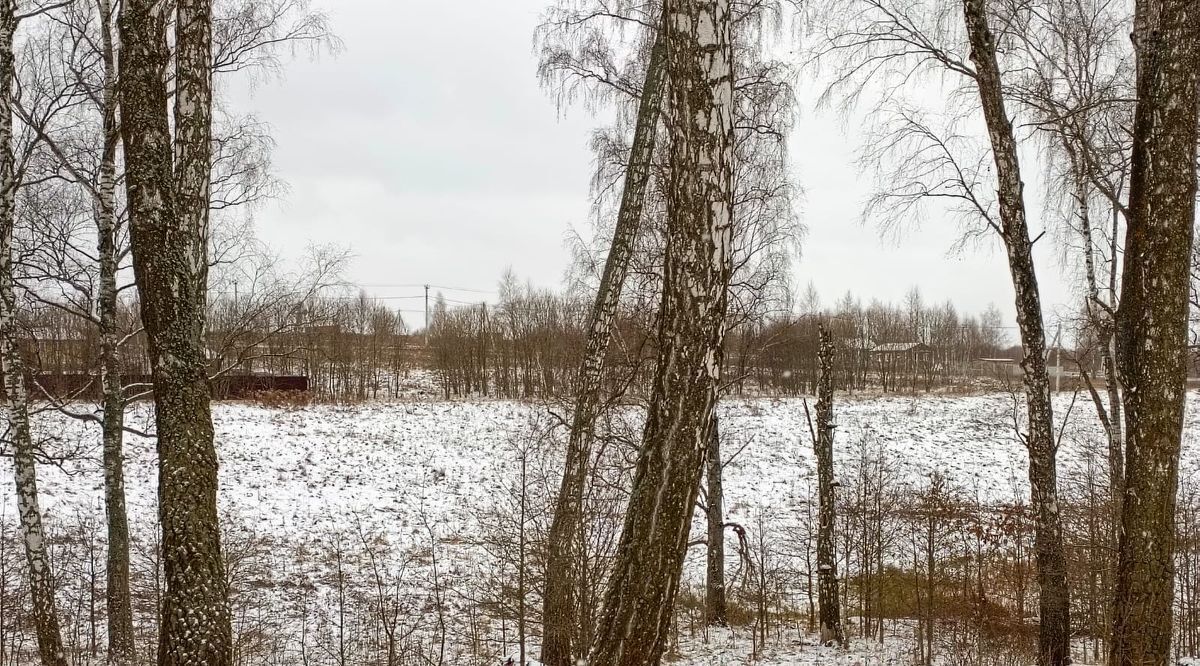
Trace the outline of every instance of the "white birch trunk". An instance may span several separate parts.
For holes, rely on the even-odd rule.
[[[40,656],[45,666],[67,666],[55,603],[55,583],[47,548],[47,543],[39,505],[36,462],[29,418],[24,364],[18,342],[12,251],[13,234],[15,223],[15,199],[18,186],[13,145],[13,84],[15,69],[13,46],[16,26],[15,3],[0,1],[0,371],[3,375],[8,425],[13,451],[13,467],[21,536],[28,566],[32,613]]]
[[[658,663],[664,651],[710,435],[711,418],[718,394],[731,265],[733,180],[733,119],[732,22],[730,0],[668,0],[664,5],[662,29],[666,31],[670,110],[668,117],[671,141],[666,256],[659,336],[661,348],[644,434],[615,565],[609,582],[597,637],[588,660],[589,666],[631,666]]]

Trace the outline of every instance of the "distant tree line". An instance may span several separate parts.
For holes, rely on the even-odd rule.
[[[950,387],[968,388],[979,380],[997,379],[996,361],[1012,357],[1001,313],[993,307],[978,316],[959,313],[952,304],[926,305],[915,289],[902,305],[874,301],[865,306],[849,294],[831,307],[819,308],[812,294],[799,312],[746,318],[726,336],[725,367],[727,390],[738,395],[812,393],[817,377],[817,325],[827,320],[841,359],[834,382],[839,390],[928,391]],[[564,396],[583,350],[587,308],[586,300],[532,287],[508,292],[497,304],[451,307],[440,299],[433,309],[426,362],[446,398],[471,395],[517,399]],[[618,368],[608,380],[642,395],[648,393],[649,364],[655,345],[653,324],[644,312],[623,307],[616,318],[617,342],[608,351],[609,363]]]
[[[210,296],[205,344],[210,379],[214,381],[237,375],[300,376],[307,378],[309,391],[319,397],[334,400],[360,400],[398,397],[403,389],[401,379],[411,369],[414,356],[413,342],[401,313],[366,295],[350,296],[319,295],[290,289],[267,294],[218,295]],[[31,308],[22,322],[22,345],[31,376],[44,378],[34,396],[59,401],[91,397],[98,392],[100,359],[99,333],[94,323],[55,307]],[[146,356],[146,338],[138,322],[137,303],[120,303],[119,314],[129,332],[119,348],[118,359],[124,375],[131,378],[150,374]],[[85,376],[84,382],[54,382],[53,376]],[[141,394],[149,387],[125,386],[126,397]],[[51,386],[72,386],[75,393],[54,391]]]
[[[953,304],[926,305],[917,289],[913,289],[902,304],[889,304],[875,300],[865,306],[849,293],[831,307],[820,308],[811,292],[805,298],[808,304],[797,313],[743,324],[731,334],[726,371],[738,394],[753,390],[788,394],[813,393],[817,382],[818,324],[826,321],[839,356],[833,383],[838,389],[849,391],[871,390],[913,392],[955,387],[968,388],[977,380],[998,380],[995,360],[1009,358],[1011,354],[1002,315],[993,305],[980,315],[960,314]]]
[[[585,343],[586,301],[564,293],[527,286],[505,288],[499,302],[451,306],[440,296],[434,301],[428,330],[412,332],[400,311],[369,295],[316,295],[293,289],[271,294],[213,295],[209,302],[209,326],[205,337],[211,376],[245,375],[304,376],[317,399],[344,401],[399,398],[426,385],[412,373],[430,373],[441,397],[550,398],[566,396]],[[827,309],[809,306],[800,312],[746,319],[726,337],[726,389],[736,395],[790,395],[811,393],[816,385],[817,322],[827,321],[841,360],[834,382],[840,391],[916,392],[969,387],[998,378],[994,360],[1012,357],[999,311],[992,307],[979,316],[961,315],[952,304],[926,306],[915,289],[903,305],[874,301],[865,306],[849,294]],[[34,375],[85,375],[98,377],[100,347],[95,323],[55,307],[31,308],[21,324],[28,365]],[[615,342],[608,351],[608,364],[616,370],[605,379],[611,389],[646,395],[655,345],[653,323],[644,311],[624,306],[615,318]],[[130,333],[118,351],[123,372],[129,376],[146,375],[145,336],[137,324],[137,304],[122,302],[118,315]],[[920,344],[920,351],[883,351]]]

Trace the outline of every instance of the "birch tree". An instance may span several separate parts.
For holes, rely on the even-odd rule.
[[[95,0],[95,27],[98,31],[97,47],[98,81],[81,96],[93,100],[99,113],[99,150],[94,172],[89,176],[70,160],[62,159],[62,163],[75,181],[88,189],[95,229],[97,291],[94,308],[88,307],[88,317],[93,319],[98,331],[101,392],[100,420],[104,477],[104,503],[107,525],[106,578],[106,604],[108,628],[108,657],[110,663],[120,665],[133,664],[135,647],[130,585],[129,529],[125,498],[123,453],[125,405],[121,365],[119,359],[120,346],[126,335],[121,319],[118,273],[126,248],[122,240],[117,198],[119,132],[117,124],[117,58],[114,36],[116,14],[111,0]],[[67,9],[62,24],[71,26],[68,43],[79,44],[81,34],[89,34],[93,17],[88,7],[72,6]],[[39,133],[50,151],[58,158],[66,158],[62,146],[48,137],[44,129]],[[74,70],[81,79],[83,70]]]
[[[662,345],[628,509],[596,639],[587,661],[593,666],[657,663],[663,652],[685,554],[717,396],[731,265],[733,213],[733,67],[731,6],[727,0],[668,0],[664,5],[662,25],[666,31],[670,168],[667,196],[667,246],[659,335]]]
[[[104,500],[108,535],[106,558],[106,605],[108,613],[108,651],[110,663],[119,666],[132,665],[135,655],[130,579],[129,528],[125,497],[123,452],[124,442],[124,386],[119,354],[122,332],[119,317],[119,291],[117,276],[122,256],[116,203],[117,159],[120,135],[117,123],[117,65],[113,34],[115,15],[111,0],[98,0],[102,78],[99,108],[101,113],[102,145],[94,203],[94,215],[96,224],[99,289],[96,312],[99,333],[102,392],[102,427],[105,488]]]
[[[1138,0],[1133,33],[1137,70],[1137,103],[1134,122],[1128,225],[1120,304],[1117,313],[1117,360],[1124,391],[1127,429],[1125,479],[1118,558],[1113,632],[1108,663],[1117,666],[1164,666],[1170,662],[1175,573],[1176,505],[1188,359],[1189,281],[1197,196],[1196,165],[1200,36],[1200,9],[1190,0]]]
[[[18,115],[32,127],[48,154],[44,187],[49,198],[71,202],[82,192],[89,213],[63,208],[62,216],[89,222],[80,226],[67,219],[52,225],[33,224],[22,277],[28,296],[86,322],[97,331],[101,399],[94,414],[63,403],[63,397],[41,391],[66,415],[98,423],[102,433],[107,526],[106,595],[110,663],[127,664],[134,660],[133,625],[129,585],[129,536],[124,487],[123,445],[126,406],[146,393],[124,385],[120,349],[138,333],[138,323],[129,317],[121,294],[134,285],[120,284],[129,256],[126,209],[116,187],[120,179],[117,85],[116,6],[109,0],[70,3],[55,19],[23,89],[31,99],[17,108]],[[321,14],[309,13],[304,0],[272,0],[253,4],[226,2],[221,5],[210,68],[216,73],[265,73],[280,66],[275,52],[284,46],[338,46]],[[227,214],[252,205],[278,189],[270,170],[270,138],[252,118],[233,118],[220,123],[212,144],[210,209]],[[210,256],[210,264],[229,260],[213,233],[204,241],[218,248]],[[55,106],[68,108],[53,122],[38,122]]]
[[[574,388],[575,402],[562,479],[548,538],[551,546],[548,554],[543,602],[544,633],[541,659],[549,666],[572,666],[574,657],[584,650],[573,641],[577,631],[575,571],[579,561],[578,545],[583,516],[583,500],[595,423],[602,404],[602,382],[606,359],[626,273],[638,234],[649,181],[665,85],[665,40],[660,30],[656,36],[642,90],[621,201],[613,237],[589,320],[586,345]]]
[[[1028,452],[1031,499],[1036,514],[1035,541],[1039,589],[1039,637],[1038,664],[1050,666],[1065,666],[1070,663],[1070,603],[1058,492],[1056,456],[1058,444],[1054,433],[1049,381],[1046,366],[1045,328],[1033,256],[1033,243],[1029,231],[1017,143],[1005,103],[1002,78],[996,50],[996,39],[990,27],[985,0],[963,0],[963,11],[972,60],[975,65],[975,78],[992,151],[998,189],[999,226],[997,230],[1004,243],[1016,298],[1017,321],[1023,349],[1022,369],[1029,432],[1022,437]]]
[[[589,275],[600,264],[598,293],[610,295],[614,314],[622,308],[652,323],[652,302],[660,292],[664,257],[664,191],[668,168],[664,161],[665,151],[654,151],[655,125],[645,122],[651,101],[664,95],[663,42],[657,3],[584,6],[562,2],[550,10],[539,35],[543,44],[540,77],[567,101],[581,95],[591,104],[617,107],[617,125],[597,131],[592,145],[598,159],[595,180],[598,247],[608,248],[608,255],[594,260],[589,247],[578,250],[580,274]],[[776,62],[760,60],[755,35],[777,10],[771,2],[735,7],[735,60],[739,63],[734,85],[735,171],[733,279],[728,327],[778,304],[786,283],[786,253],[797,230],[791,203],[795,190],[784,167],[783,138],[789,129],[792,100],[786,68]],[[557,517],[548,567],[544,615],[547,621],[543,660],[552,664],[564,656],[561,637],[568,624],[558,572],[568,565],[568,550],[577,550],[577,543],[564,541]],[[580,498],[586,481],[571,469],[582,471],[576,437],[597,437],[591,429],[573,428],[567,450],[567,476],[576,479]],[[631,195],[636,195],[642,220],[635,236],[627,234]],[[614,292],[610,272],[616,258],[624,262],[622,291]],[[585,367],[601,348],[590,335]],[[584,382],[575,389],[577,418],[584,400],[580,397]],[[627,33],[634,33],[633,46],[626,51],[621,43]],[[597,395],[598,407],[612,403],[614,397]],[[640,369],[641,357],[634,359],[633,373]],[[584,289],[595,289],[585,277]],[[723,515],[711,518],[720,526]],[[620,197],[610,202],[610,192]]]
[[[205,315],[211,148],[211,4],[205,0],[181,0],[176,7],[174,137],[172,142],[165,74],[172,61],[167,45],[165,7],[152,0],[127,0],[121,20],[120,99],[133,258],[153,376],[159,458],[159,502],[165,582],[157,658],[161,665],[232,664],[232,632],[217,505],[218,480],[203,337]]]
[[[819,372],[814,445],[818,476],[818,527],[817,550],[819,622],[821,643],[843,645],[847,642],[841,625],[835,546],[836,540],[835,526],[836,512],[834,491],[833,446],[834,433],[833,406],[833,376],[834,348],[829,331],[822,324],[819,328]]]
[[[1125,40],[1132,4],[1107,0],[1041,0],[1029,7],[1016,3],[1004,3],[1004,16],[1015,44],[1028,64],[1008,87],[1011,97],[1028,110],[1045,143],[1048,166],[1047,190],[1062,208],[1065,246],[1082,264],[1085,340],[1091,340],[1088,355],[1099,356],[1104,385],[1102,396],[1084,362],[1080,362],[1081,374],[1108,441],[1109,526],[1112,565],[1101,572],[1102,587],[1110,590],[1118,547],[1121,498],[1124,481],[1124,414],[1115,359],[1115,315],[1118,305],[1121,232],[1128,214],[1127,195],[1133,91],[1132,54]]]
[[[19,167],[14,147],[14,82],[17,76],[14,49],[15,34],[19,21],[32,14],[20,15],[15,0],[3,0],[0,4],[0,362],[7,413],[7,438],[13,446],[13,469],[21,535],[28,569],[32,617],[40,656],[44,666],[67,666],[67,661],[55,601],[55,581],[38,496],[37,459],[30,422],[25,366],[18,342],[16,291],[14,285],[13,254],[13,234],[17,219],[16,203],[26,159]]]
[[[1057,452],[1046,363],[1045,330],[1026,207],[1018,144],[1005,96],[1006,89],[990,15],[996,5],[980,0],[961,0],[961,24],[948,4],[932,0],[850,0],[833,4],[834,16],[851,16],[843,24],[832,18],[824,23],[829,31],[817,46],[816,62],[835,64],[826,98],[839,98],[851,106],[876,86],[898,85],[880,92],[876,112],[882,129],[864,150],[864,160],[885,174],[880,192],[873,197],[866,214],[880,214],[885,222],[897,223],[916,215],[931,201],[950,202],[952,211],[973,222],[965,239],[979,239],[990,233],[1003,242],[1013,287],[1023,355],[1021,363],[1027,430],[1019,436],[1028,453],[1032,502],[1036,515],[1035,536],[1040,594],[1038,665],[1063,666],[1070,658],[1070,605],[1057,483]],[[953,119],[941,128],[929,112],[905,101],[906,89],[915,78],[948,76],[961,85],[948,87],[945,114]],[[961,129],[964,113],[983,121],[988,151],[979,150],[973,137]]]
[[[725,527],[722,459],[719,420],[714,414],[709,435],[705,476],[706,485],[705,500],[705,511],[707,526],[705,591],[704,615],[706,624],[713,626],[728,626],[728,615],[725,574]]]
[[[784,310],[789,296],[788,267],[804,230],[797,220],[795,202],[800,190],[786,160],[786,141],[794,119],[793,69],[786,61],[770,58],[764,45],[782,28],[786,13],[777,1],[733,3],[735,165],[734,240],[729,326]],[[538,34],[543,47],[539,75],[564,104],[581,98],[588,108],[615,112],[616,122],[595,131],[591,144],[597,165],[593,177],[595,238],[576,239],[571,289],[592,293],[600,277],[619,207],[641,92],[658,23],[658,3],[557,2]],[[651,309],[661,290],[665,229],[666,151],[659,151],[652,166],[641,230],[630,262],[622,307],[635,314]]]

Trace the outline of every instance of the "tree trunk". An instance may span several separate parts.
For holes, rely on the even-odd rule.
[[[1113,508],[1112,514],[1114,519],[1120,514],[1120,499],[1123,494],[1124,480],[1124,412],[1120,394],[1120,388],[1115,356],[1115,332],[1110,329],[1103,342],[1105,351],[1102,356],[1102,362],[1104,366],[1108,408],[1110,422],[1108,457],[1110,490]]]
[[[32,617],[42,663],[46,666],[67,666],[55,601],[55,584],[39,505],[35,454],[30,427],[24,365],[18,340],[12,254],[12,245],[15,222],[15,200],[18,184],[13,149],[13,83],[15,75],[15,61],[13,47],[16,26],[15,3],[4,2],[0,4],[0,371],[3,375],[9,434],[13,447],[13,467],[20,527],[28,567]]]
[[[707,538],[705,620],[709,626],[728,626],[725,577],[725,553],[723,487],[723,474],[720,447],[719,425],[717,416],[713,414],[711,422],[711,433],[708,439],[706,472],[707,478]]]
[[[232,660],[230,612],[217,509],[218,465],[214,444],[204,342],[211,131],[210,6],[206,0],[180,0],[177,6],[175,45],[175,141],[172,147],[168,116],[168,96],[164,76],[170,62],[163,5],[155,0],[127,0],[121,22],[120,98],[133,257],[143,324],[147,333],[154,388],[159,460],[159,507],[166,588],[162,604],[158,657],[159,665],[229,665]]]
[[[518,555],[517,553],[518,569],[517,593],[518,601],[518,648],[519,666],[527,666],[526,655],[527,634],[526,629],[526,611],[527,599],[526,576],[526,510],[528,495],[528,453],[525,449],[519,452],[520,458],[520,469],[519,522]]]
[[[125,497],[123,459],[124,409],[123,382],[118,353],[119,342],[117,273],[119,265],[115,198],[117,149],[121,138],[117,127],[116,72],[115,51],[112,38],[113,12],[111,0],[99,0],[104,86],[101,97],[104,136],[94,213],[97,227],[99,271],[98,321],[101,361],[103,462],[105,473],[105,504],[107,523],[106,598],[108,625],[108,656],[110,665],[127,666],[134,660],[134,642],[130,590],[129,531]]]
[[[1108,339],[1108,360],[1105,372],[1110,410],[1110,417],[1114,423],[1114,440],[1121,445],[1116,451],[1110,448],[1109,455],[1111,492],[1116,493],[1113,504],[1119,511],[1120,499],[1124,493],[1124,464],[1125,422],[1123,405],[1120,394],[1120,376],[1116,359],[1117,349],[1116,321],[1114,311],[1111,330]],[[1114,205],[1111,212],[1111,227],[1109,253],[1110,258],[1107,289],[1109,294],[1109,305],[1115,310],[1118,306],[1118,272],[1119,234],[1121,219],[1121,211]]]
[[[937,568],[937,534],[936,530],[939,523],[939,518],[936,513],[940,496],[940,480],[932,480],[931,485],[931,498],[929,514],[927,518],[927,529],[925,545],[926,565],[926,597],[925,604],[926,622],[923,636],[924,640],[923,654],[924,658],[924,666],[932,666],[934,648],[933,637],[936,622],[935,609],[935,599]]]
[[[710,434],[712,412],[717,398],[731,267],[733,138],[732,25],[729,0],[669,0],[665,3],[662,24],[667,42],[667,77],[670,83],[668,123],[671,139],[664,283],[658,335],[662,345],[629,504],[597,634],[588,663],[592,666],[629,666],[659,663],[665,646]]]
[[[1133,32],[1137,64],[1137,102],[1134,124],[1129,213],[1121,297],[1117,315],[1118,360],[1126,412],[1126,461],[1110,664],[1117,666],[1165,666],[1170,660],[1175,572],[1175,515],[1187,369],[1190,263],[1195,219],[1198,82],[1196,53],[1200,50],[1200,9],[1193,0],[1138,0]]]
[[[0,10],[0,145],[0,250],[0,369],[3,375],[9,434],[13,447],[13,467],[21,534],[28,567],[32,615],[41,661],[47,666],[67,666],[55,603],[55,584],[39,505],[35,454],[30,427],[24,365],[19,347],[16,317],[16,300],[13,281],[12,242],[15,219],[15,195],[17,187],[12,141],[12,84],[14,72],[13,39],[16,24],[11,3],[5,3]]]
[[[819,328],[819,373],[816,409],[816,439],[814,445],[818,476],[818,529],[817,550],[820,639],[822,644],[845,644],[845,636],[841,625],[835,547],[835,509],[833,455],[834,424],[833,417],[833,393],[832,380],[834,348],[828,331],[822,324]]]
[[[543,641],[541,657],[546,666],[571,666],[587,647],[576,645],[579,619],[576,604],[578,582],[574,575],[581,556],[577,551],[583,526],[583,500],[595,423],[601,407],[602,379],[614,322],[626,273],[639,230],[655,147],[664,90],[666,45],[661,29],[655,38],[642,92],[622,197],[613,238],[589,321],[588,336],[575,387],[576,403],[566,454],[563,476],[548,539],[550,545],[546,566],[543,608]]]
[[[1028,416],[1028,432],[1024,439],[1028,450],[1031,503],[1036,516],[1035,541],[1040,593],[1038,666],[1066,666],[1070,660],[1070,600],[1058,497],[1056,460],[1057,446],[1054,435],[1051,402],[1046,364],[1045,333],[1040,298],[1028,229],[1016,140],[1004,104],[1002,81],[993,36],[988,23],[984,0],[963,0],[965,22],[981,100],[997,173],[1001,236],[1005,245],[1016,298],[1016,312],[1024,356],[1021,364]]]

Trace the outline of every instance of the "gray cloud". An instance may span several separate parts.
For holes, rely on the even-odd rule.
[[[231,106],[254,113],[272,125],[277,173],[291,188],[281,201],[268,204],[256,214],[260,237],[290,256],[309,243],[341,243],[354,249],[353,279],[366,284],[434,283],[493,290],[505,266],[541,285],[557,285],[569,259],[563,242],[571,226],[585,227],[589,211],[588,180],[593,161],[586,147],[595,120],[579,108],[562,117],[536,81],[532,34],[546,0],[399,3],[380,0],[324,0],[323,6],[346,49],[340,55],[293,61],[281,81],[229,85]],[[803,218],[809,230],[802,261],[797,266],[797,284],[813,281],[829,303],[850,289],[862,298],[899,299],[913,284],[921,287],[928,301],[950,300],[974,312],[993,302],[1011,313],[1012,292],[1002,252],[983,250],[952,258],[946,255],[956,236],[954,223],[934,217],[897,246],[859,223],[859,213],[870,186],[851,164],[854,142],[832,118],[805,112],[790,143],[793,162],[807,192]],[[1070,299],[1047,241],[1040,245],[1041,274],[1048,305]],[[372,289],[387,296],[415,293],[412,289]]]

